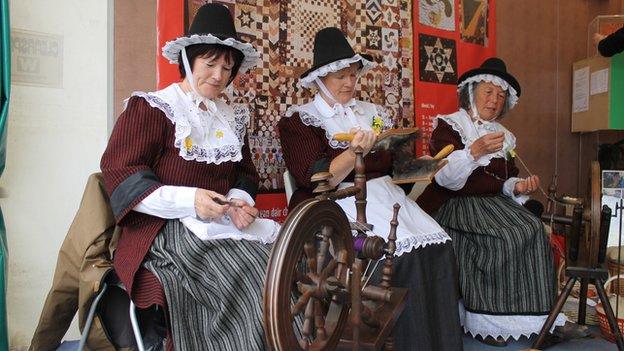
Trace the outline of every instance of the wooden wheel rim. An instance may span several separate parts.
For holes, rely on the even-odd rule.
[[[591,236],[592,240],[590,244],[591,246],[591,263],[595,266],[598,261],[598,248],[600,244],[600,232],[601,210],[601,173],[600,166],[598,161],[594,161],[591,163],[590,186],[590,195],[591,227]]]
[[[316,232],[316,228],[321,228],[326,225],[333,227],[332,246],[346,252],[348,268],[354,260],[353,241],[349,223],[343,210],[334,201],[312,199],[302,203],[291,212],[282,227],[278,237],[273,247],[267,268],[264,291],[264,321],[265,331],[269,348],[275,350],[303,350],[293,328],[293,319],[290,308],[297,261],[301,256],[304,244],[313,238]],[[327,335],[325,340],[314,340],[308,349],[313,350],[333,349],[337,346],[347,321],[349,309],[348,303],[337,303],[332,301],[329,307],[325,324]],[[342,281],[346,287],[346,281]]]

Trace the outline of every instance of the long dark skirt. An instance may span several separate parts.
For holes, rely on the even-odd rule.
[[[146,258],[145,266],[157,276],[163,286],[168,305],[174,347],[176,351],[195,350],[265,350],[265,343],[263,326],[262,297],[265,272],[270,252],[270,246],[251,241],[226,239],[222,240],[202,241],[188,231],[179,220],[170,220],[157,236]]]
[[[446,202],[434,217],[452,238],[455,251],[458,260],[460,289],[466,310],[472,312],[490,314],[547,314],[551,308],[556,292],[556,286],[552,256],[547,235],[541,220],[508,197],[502,195],[491,197],[457,197]]]
[[[405,309],[399,318],[394,329],[395,349],[401,351],[459,351],[463,350],[462,341],[462,331],[459,323],[456,265],[451,241],[445,243],[430,245],[413,250],[394,258],[394,273],[392,281],[393,286],[409,288],[408,297]],[[380,261],[371,279],[372,283],[379,283],[384,261]]]

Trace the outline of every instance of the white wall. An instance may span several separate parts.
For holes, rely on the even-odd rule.
[[[107,141],[107,123],[109,116],[109,50],[110,0],[10,0],[11,28],[63,36],[62,88],[37,87],[13,84],[9,117],[7,166],[0,183],[7,196],[0,201],[6,222],[9,251],[9,275],[7,300],[10,342],[11,348],[19,350],[28,345],[37,322],[43,302],[51,283],[58,250],[77,209],[88,174],[99,170],[99,160]],[[76,340],[79,336],[75,322],[67,336]]]

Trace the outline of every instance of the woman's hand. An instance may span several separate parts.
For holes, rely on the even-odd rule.
[[[476,160],[487,154],[494,153],[502,150],[504,139],[505,139],[504,132],[496,132],[492,133],[489,133],[477,139],[473,143],[470,147],[470,151],[472,156]]]
[[[597,32],[596,34],[595,32],[592,38],[595,46],[598,46],[599,42],[606,38],[606,35],[601,34]]]
[[[530,194],[534,192],[539,188],[540,182],[538,175],[532,175],[527,178],[517,182],[514,187],[514,195],[526,195]]]
[[[376,140],[376,136],[374,131],[367,131],[355,129],[351,129],[350,132],[355,134],[349,148],[354,154],[357,147],[362,148],[363,156],[366,156],[370,151],[374,145]]]
[[[235,206],[231,206],[227,212],[235,226],[240,230],[245,228],[249,226],[255,219],[259,213],[258,209],[251,206],[244,200],[234,198],[230,200]]]
[[[230,204],[221,205],[216,202],[214,198],[218,199],[224,202],[227,202],[227,199],[222,195],[213,191],[204,189],[198,188],[195,194],[195,210],[198,217],[203,220],[219,218],[226,214],[227,210],[230,208]]]

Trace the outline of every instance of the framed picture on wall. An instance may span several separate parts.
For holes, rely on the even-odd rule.
[[[602,170],[602,194],[610,196],[619,197],[621,198],[624,191],[624,171],[620,170]]]

